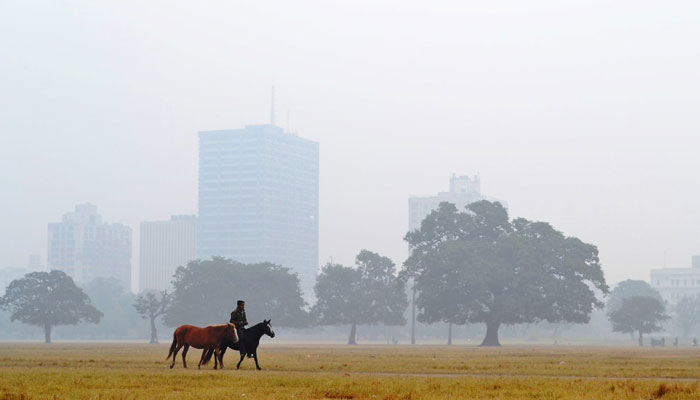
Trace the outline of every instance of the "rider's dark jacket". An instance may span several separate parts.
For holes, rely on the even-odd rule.
[[[238,308],[231,313],[230,323],[233,323],[236,327],[238,329],[242,329],[248,324],[245,311],[243,310],[239,310]]]

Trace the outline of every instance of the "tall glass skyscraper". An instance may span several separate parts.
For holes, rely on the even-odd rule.
[[[311,295],[318,267],[319,144],[285,132],[275,125],[252,125],[242,129],[199,132],[199,218],[198,257],[224,256],[243,263],[270,262],[290,268],[299,275],[305,296]]]

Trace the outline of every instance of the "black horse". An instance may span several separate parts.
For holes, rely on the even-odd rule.
[[[260,340],[263,335],[267,335],[273,339],[275,334],[271,327],[270,320],[265,320],[247,329],[238,329],[239,342],[235,343],[229,340],[224,340],[221,345],[220,350],[220,356],[222,360],[228,346],[229,348],[240,351],[240,359],[237,365],[238,370],[246,355],[254,358],[257,370],[262,370],[258,363],[257,350]],[[213,349],[209,349],[203,359],[202,364],[206,365],[209,361],[214,351]],[[217,369],[218,362],[215,357],[215,364],[214,368]]]

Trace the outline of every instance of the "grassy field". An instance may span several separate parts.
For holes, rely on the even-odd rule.
[[[490,399],[700,399],[700,349],[638,349],[634,348],[514,346],[494,349],[460,346],[342,346],[276,345],[267,340],[259,351],[262,371],[255,371],[253,360],[245,360],[240,371],[234,370],[238,356],[230,350],[226,357],[226,371],[214,371],[211,365],[198,371],[196,367],[201,351],[192,349],[188,355],[190,369],[184,370],[180,359],[171,371],[165,361],[168,345],[126,344],[52,344],[0,343],[0,399],[194,399],[436,399],[455,398]]]

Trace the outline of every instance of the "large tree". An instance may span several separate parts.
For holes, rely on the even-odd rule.
[[[315,289],[317,301],[312,310],[312,314],[320,324],[330,325],[348,324],[352,326],[347,344],[356,344],[356,335],[357,325],[362,324],[370,325],[380,323],[387,325],[402,325],[406,323],[403,314],[408,304],[405,289],[405,282],[397,277],[395,264],[388,258],[363,249],[357,256],[355,268],[334,264],[327,264],[318,277]]]
[[[0,305],[12,313],[11,321],[17,320],[23,323],[43,327],[45,335],[45,343],[51,343],[51,332],[53,327],[59,325],[75,325],[82,321],[94,323],[98,323],[103,314],[91,304],[90,298],[73,282],[72,278],[61,271],[54,270],[49,272],[36,272],[30,273],[19,279],[12,281],[6,290],[5,294],[0,300]]]
[[[663,302],[662,298],[659,293],[646,282],[641,280],[636,280],[628,279],[617,284],[611,292],[606,305],[606,312],[609,314],[621,307],[623,300],[632,297],[651,297],[656,299],[661,302]]]
[[[664,304],[654,297],[640,296],[632,296],[622,300],[620,307],[609,313],[609,318],[613,326],[613,331],[627,333],[631,333],[638,332],[638,336],[639,346],[643,346],[643,334],[661,331],[662,329],[659,323],[670,318],[666,315]]]
[[[228,322],[231,311],[236,308],[236,300],[241,299],[246,301],[246,312],[251,323],[265,319],[271,319],[279,326],[302,327],[308,324],[308,316],[304,309],[305,303],[301,295],[298,276],[286,268],[270,263],[244,264],[221,257],[215,257],[210,260],[198,260],[190,262],[186,267],[178,267],[174,276],[173,284],[172,301],[165,313],[164,322],[169,326],[188,324],[203,326]]]
[[[171,296],[167,291],[163,291],[158,294],[153,291],[144,291],[138,296],[136,298],[133,305],[139,315],[144,319],[148,319],[150,323],[151,336],[150,343],[154,344],[158,343],[158,337],[156,325],[157,318],[164,314],[170,304]]]
[[[646,282],[642,280],[636,280],[628,279],[617,284],[611,292],[606,305],[606,315],[609,321],[612,312],[620,308],[625,299],[633,297],[652,297],[663,303],[663,300],[659,293]],[[634,330],[630,334],[631,341],[634,341]]]
[[[415,279],[418,296],[416,303],[420,310],[419,319],[433,321],[485,323],[487,331],[481,346],[499,346],[498,329],[503,324],[531,323],[541,321],[587,323],[594,308],[602,308],[603,304],[596,297],[594,289],[606,294],[608,290],[599,262],[597,248],[574,237],[568,237],[544,222],[535,222],[520,218],[511,221],[505,208],[498,202],[480,201],[468,205],[462,213],[453,204],[443,203],[422,222],[420,229],[407,234],[405,238],[411,248],[411,255],[405,262],[405,274]]]

